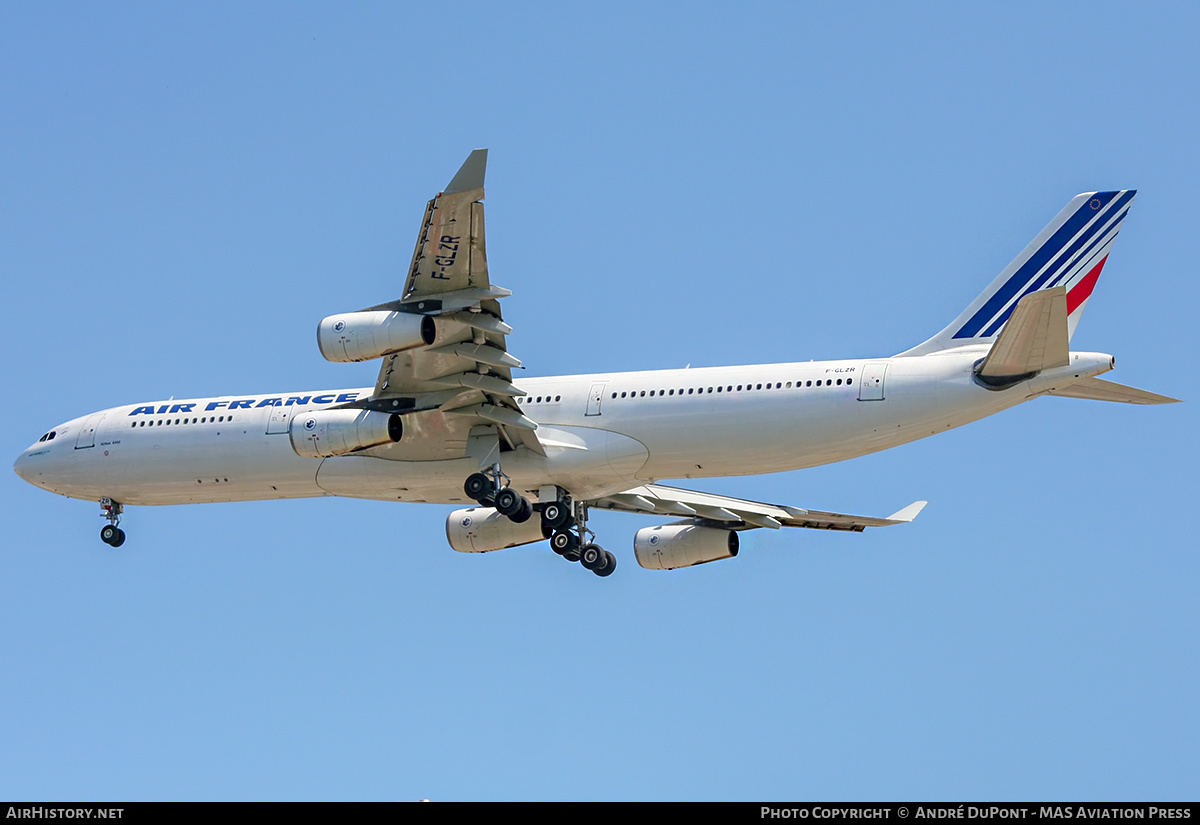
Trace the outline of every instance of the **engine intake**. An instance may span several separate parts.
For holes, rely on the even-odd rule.
[[[634,543],[635,555],[640,566],[647,569],[668,570],[691,566],[736,556],[739,551],[739,540],[736,531],[701,526],[689,523],[675,523],[654,527],[644,528],[636,533]]]
[[[304,457],[316,458],[344,455],[367,448],[400,441],[403,433],[403,423],[400,415],[359,409],[334,409],[299,413],[294,416],[289,426],[289,435],[294,451]]]
[[[483,553],[527,544],[543,540],[548,537],[541,525],[541,519],[536,516],[520,524],[513,522],[490,507],[473,507],[454,511],[447,518],[446,531],[449,544],[455,551],[469,553]]]
[[[328,316],[319,323],[317,333],[318,345],[323,356],[329,361],[343,363],[369,360],[393,353],[433,343],[437,332],[434,320],[431,316],[400,312],[378,311],[365,311]]]

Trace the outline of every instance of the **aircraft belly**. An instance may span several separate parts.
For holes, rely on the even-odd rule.
[[[560,485],[579,498],[592,498],[626,489],[637,484],[640,469],[646,461],[648,451],[640,442],[621,434],[589,427],[543,425],[537,430],[547,456],[536,455],[523,447],[501,454],[502,466],[513,487],[536,500],[537,491],[543,486]],[[422,461],[399,461],[361,454],[324,459],[317,474],[317,483],[324,492],[333,495],[380,500],[471,505],[462,488],[468,475],[481,469],[476,458]]]
[[[430,503],[474,503],[463,493],[463,484],[467,476],[478,469],[477,460],[466,458],[438,461],[398,461],[363,455],[352,455],[323,459],[316,477],[317,485],[326,493],[338,496],[382,500]]]

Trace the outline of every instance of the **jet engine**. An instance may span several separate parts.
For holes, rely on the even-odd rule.
[[[423,345],[432,344],[436,336],[436,324],[431,316],[410,313],[382,311],[363,311],[329,316],[319,323],[317,333],[318,345],[323,356],[329,361],[342,363],[364,361]]]
[[[454,511],[447,518],[446,531],[449,544],[455,551],[469,553],[483,553],[522,545],[544,540],[549,536],[543,531],[540,518],[534,517],[522,523],[516,523],[489,507],[473,507]]]
[[[297,454],[309,458],[340,456],[371,447],[400,441],[403,433],[403,425],[401,415],[358,409],[330,409],[299,413],[293,417],[289,426],[289,434],[292,446]]]
[[[640,566],[647,569],[668,570],[691,566],[736,556],[739,550],[738,534],[734,531],[709,527],[684,522],[644,528],[635,534],[634,545],[635,555]]]

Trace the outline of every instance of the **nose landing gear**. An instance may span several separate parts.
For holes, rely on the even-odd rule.
[[[125,542],[126,536],[125,532],[119,528],[120,517],[123,512],[123,505],[108,498],[102,498],[100,502],[101,510],[101,516],[107,520],[108,524],[101,529],[100,534],[101,540],[112,547],[119,547]]]

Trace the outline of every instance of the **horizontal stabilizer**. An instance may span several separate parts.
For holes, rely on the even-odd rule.
[[[977,373],[981,379],[988,383],[1030,375],[1046,369],[1067,365],[1069,361],[1069,342],[1067,322],[1067,300],[1065,287],[1059,286],[1051,289],[1030,293],[1020,300]]]
[[[1180,400],[1097,378],[1091,376],[1064,387],[1051,390],[1047,394],[1067,397],[1145,405],[1153,405],[1179,403]]]

